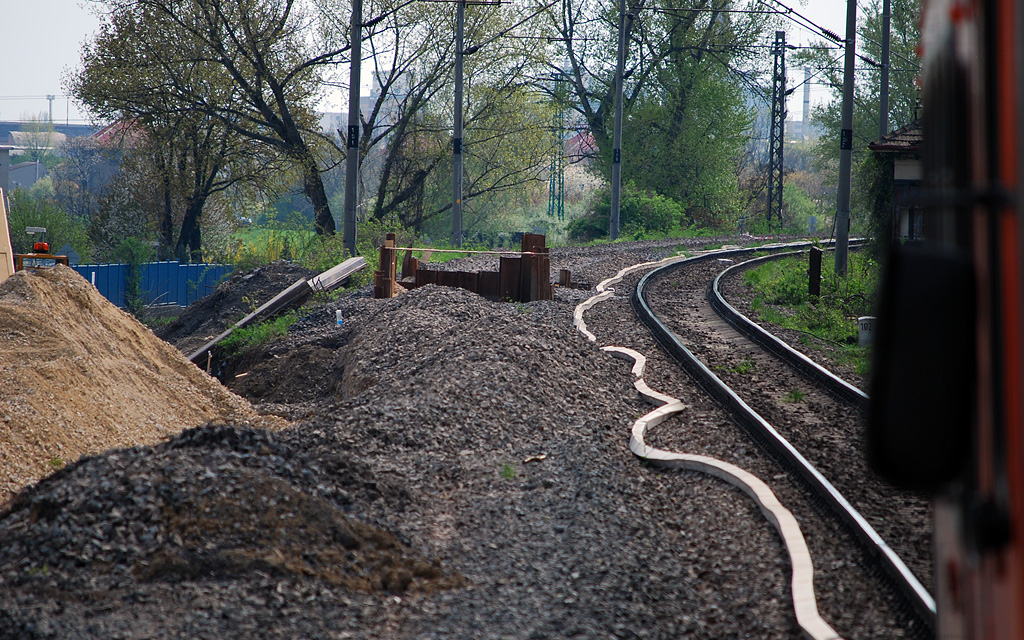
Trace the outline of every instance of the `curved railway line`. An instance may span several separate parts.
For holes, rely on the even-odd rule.
[[[721,295],[722,283],[747,265],[739,264],[725,270],[726,263],[750,261],[761,248],[717,252],[688,259],[673,259],[629,268],[598,286],[598,294],[577,308],[576,327],[593,341],[606,344],[585,325],[583,314],[617,297],[612,286],[645,270],[630,298],[635,313],[662,346],[763,451],[758,473],[785,504],[794,504],[791,516],[781,515],[757,496],[765,490],[737,480],[735,473],[715,466],[699,447],[671,420],[701,420],[688,404],[665,392],[662,385],[671,386],[670,377],[653,372],[644,378],[643,356],[616,344],[605,349],[633,359],[638,392],[661,407],[640,418],[633,427],[630,448],[651,463],[703,471],[731,482],[753,497],[786,542],[792,569],[794,608],[805,636],[815,638],[839,637],[824,621],[847,605],[837,604],[835,591],[843,591],[844,567],[861,566],[900,617],[909,637],[929,637],[934,624],[934,602],[923,583],[931,583],[928,502],[920,496],[898,492],[876,480],[863,462],[860,418],[867,396],[744,317]],[[808,593],[813,607],[815,591],[793,547],[805,544],[815,568],[824,567],[827,578],[818,580],[817,594],[823,615],[807,614]],[[793,526],[808,537],[795,543],[790,539]],[[747,456],[744,444],[732,445]],[[791,526],[781,523],[792,516]],[[774,248],[775,253],[794,246]]]

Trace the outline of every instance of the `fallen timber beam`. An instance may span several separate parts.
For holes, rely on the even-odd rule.
[[[340,287],[354,274],[367,266],[363,257],[353,257],[312,278],[298,280],[206,344],[189,356],[189,361],[201,366],[205,357],[207,366],[214,357],[218,355],[218,345],[236,330],[243,328],[259,320],[263,320],[273,317],[284,310],[298,306],[315,293],[332,291]]]

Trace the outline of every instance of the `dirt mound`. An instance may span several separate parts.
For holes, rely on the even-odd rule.
[[[352,519],[339,508],[337,497],[354,488],[363,502],[382,495],[368,466],[335,451],[322,458],[312,458],[269,432],[226,425],[209,425],[184,432],[181,436],[160,445],[115,451],[81,461],[16,496],[0,527],[5,544],[0,556],[0,582],[15,583],[30,591],[71,591],[79,596],[133,583],[144,590],[146,584],[267,577],[271,580],[313,578],[354,592],[426,590],[462,584],[461,577],[443,574],[439,564],[416,555],[390,533]]]
[[[183,429],[212,420],[250,421],[259,419],[248,404],[184,359],[180,353],[156,337],[132,317],[115,307],[74,271],[60,265],[54,269],[19,272],[0,285],[0,417],[0,504],[6,503],[14,492],[81,456],[114,448],[154,442]]]
[[[175,346],[187,356],[226,330],[251,312],[300,279],[312,278],[315,272],[290,262],[278,261],[244,273],[234,273],[229,279],[222,283],[210,294],[189,306],[176,320],[155,332],[157,336]]]

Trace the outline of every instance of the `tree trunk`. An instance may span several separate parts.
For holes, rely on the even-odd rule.
[[[175,257],[182,262],[198,262],[202,261],[201,246],[201,214],[205,203],[205,199],[199,200],[190,200],[182,224],[181,230],[175,250]]]
[[[306,168],[304,172],[304,193],[311,203],[314,211],[314,230],[319,235],[333,235],[336,231],[336,225],[332,214],[320,171],[315,166],[315,161],[308,159]]]
[[[158,255],[158,259],[168,259],[173,243],[173,205],[170,178],[164,170],[163,189],[163,210],[160,223]]]

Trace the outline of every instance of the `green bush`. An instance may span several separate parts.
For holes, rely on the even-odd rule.
[[[10,209],[7,213],[13,251],[17,253],[30,253],[36,240],[25,233],[25,228],[33,226],[47,228],[46,241],[50,244],[51,250],[56,251],[66,243],[71,245],[81,257],[83,263],[91,262],[93,255],[93,247],[88,235],[87,222],[66,213],[53,198],[43,195],[45,190],[37,189],[31,193],[21,188],[15,188],[10,195]]]
[[[752,306],[763,319],[788,328],[806,332],[822,339],[842,344],[856,344],[858,336],[857,317],[872,314],[879,268],[877,263],[867,253],[851,253],[847,276],[841,278],[835,275],[832,253],[824,256],[822,268],[823,278],[820,298],[812,299],[808,293],[807,256],[767,262],[745,272],[743,282],[754,290]]]
[[[620,236],[634,239],[667,237],[681,235],[687,226],[687,214],[682,205],[674,200],[654,192],[639,189],[630,182],[623,185],[620,197]],[[611,209],[611,194],[609,189],[605,189],[601,193],[594,211],[589,215],[573,220],[567,227],[569,238],[575,241],[586,242],[597,240],[608,236],[608,228]]]
[[[141,319],[145,311],[145,300],[141,287],[142,265],[150,260],[152,256],[152,248],[138,238],[130,237],[124,239],[115,251],[115,259],[127,265],[127,271],[125,291],[125,305],[127,310],[136,317]]]

